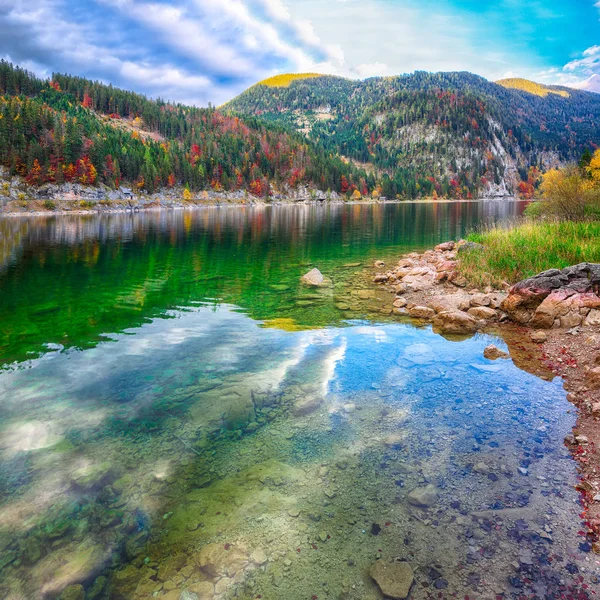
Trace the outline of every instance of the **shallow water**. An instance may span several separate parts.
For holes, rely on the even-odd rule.
[[[383,597],[368,574],[373,562],[397,558],[408,561],[416,573],[411,598],[588,598],[598,586],[598,565],[581,536],[575,466],[561,441],[575,421],[559,380],[548,382],[518,369],[511,361],[487,361],[482,350],[491,342],[505,348],[503,341],[482,334],[458,343],[380,313],[385,299],[368,284],[371,262],[459,236],[486,218],[508,218],[522,209],[518,204],[476,203],[472,204],[218,209],[185,213],[0,222],[11,233],[0,278],[1,356],[5,367],[0,376],[0,598],[57,598],[67,586],[72,598],[155,598],[374,599]],[[304,289],[297,281],[312,266],[319,266],[331,283],[318,291]],[[415,505],[414,489],[421,491],[421,506]]]

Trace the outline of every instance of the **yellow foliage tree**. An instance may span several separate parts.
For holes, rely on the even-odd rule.
[[[186,187],[183,193],[183,197],[185,201],[191,201],[192,199],[192,195],[190,190],[189,187],[186,186]]]
[[[559,218],[569,220],[580,220],[585,218],[588,207],[597,206],[600,201],[600,187],[596,185],[594,181],[587,178],[578,167],[570,165],[562,169],[553,169],[543,175],[540,189],[542,193],[542,201],[540,205],[541,212]]]
[[[595,152],[591,160],[589,167],[589,171],[594,181],[600,183],[600,149],[595,151]]]
[[[353,200],[360,200],[362,199],[362,195],[360,191],[355,189],[352,195]]]

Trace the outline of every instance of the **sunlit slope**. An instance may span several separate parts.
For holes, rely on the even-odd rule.
[[[545,98],[550,94],[555,94],[564,98],[570,98],[570,93],[564,90],[545,86],[541,84],[528,80],[520,78],[510,78],[497,81],[496,83],[501,86],[508,89],[514,89],[524,91],[537,96]]]

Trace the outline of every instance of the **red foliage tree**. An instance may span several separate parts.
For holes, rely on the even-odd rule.
[[[349,190],[349,184],[345,176],[343,174],[341,177],[341,183],[340,185],[342,194],[346,194]]]
[[[31,185],[41,185],[43,182],[43,175],[42,168],[38,160],[39,159],[35,159],[33,164],[29,172],[26,177],[26,181]]]
[[[87,108],[92,108],[93,106],[93,101],[92,99],[86,91],[83,98],[82,105]]]

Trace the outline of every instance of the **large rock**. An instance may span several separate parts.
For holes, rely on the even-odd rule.
[[[315,286],[321,286],[324,282],[324,278],[321,272],[317,268],[313,268],[312,270],[305,274],[302,278],[302,282],[308,285]]]
[[[446,311],[438,313],[433,322],[434,328],[442,333],[465,334],[475,333],[478,328],[478,323],[476,319],[466,313],[456,310],[458,311]]]
[[[415,306],[408,309],[408,313],[410,317],[418,319],[430,319],[434,317],[436,313],[433,309],[428,307],[422,306]]]
[[[431,484],[412,490],[407,497],[409,504],[422,508],[427,508],[432,506],[438,501],[438,494],[435,486]]]
[[[486,306],[477,306],[469,309],[468,312],[469,315],[477,319],[492,320],[496,319],[498,315],[495,310]]]
[[[507,297],[502,304],[502,308],[514,322],[542,329],[557,327],[569,328],[580,325],[593,309],[600,309],[600,264],[582,263],[562,270],[552,269],[520,282],[511,288]]]
[[[370,575],[376,583],[385,597],[397,600],[405,600],[408,596],[414,581],[414,576],[413,571],[409,564],[405,562],[394,562],[390,563],[379,560],[370,568]]]

